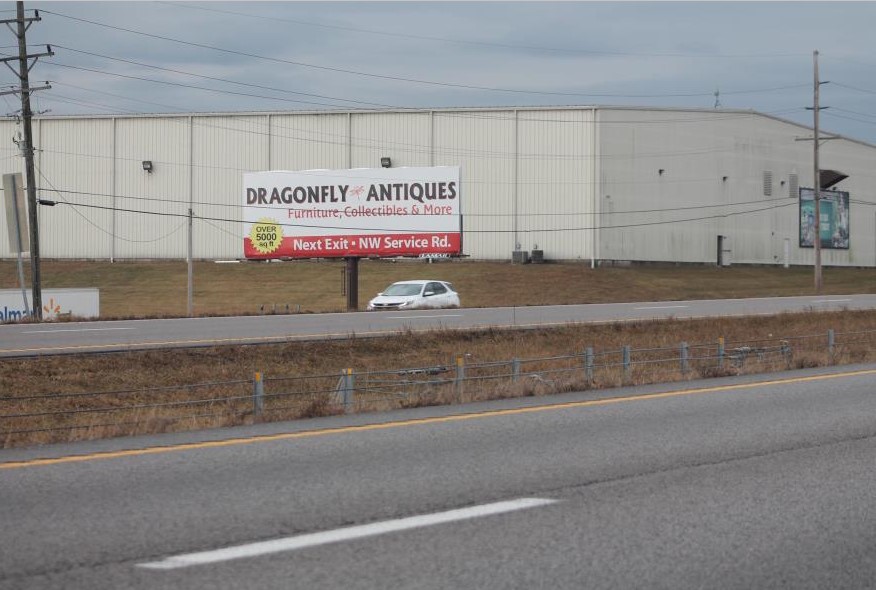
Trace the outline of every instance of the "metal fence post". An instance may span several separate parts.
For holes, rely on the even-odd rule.
[[[835,348],[835,333],[833,329],[828,329],[828,345],[829,363],[833,364],[834,360]]]
[[[723,369],[724,365],[725,351],[725,340],[722,335],[718,340],[718,354],[717,352],[718,360],[718,367]]]
[[[585,375],[588,383],[592,383],[593,379],[594,367],[594,353],[592,347],[587,347],[585,350]]]
[[[790,345],[787,340],[781,340],[781,351],[785,361],[787,367],[790,368],[792,360],[792,350]]]
[[[455,384],[456,394],[456,401],[461,403],[463,391],[463,385],[465,378],[465,361],[464,356],[460,355],[456,359],[456,380]]]
[[[520,373],[520,360],[516,358],[512,360],[512,382],[516,383],[519,379]]]
[[[622,350],[623,354],[623,361],[624,375],[626,379],[629,379],[631,374],[631,345],[624,345]]]
[[[347,368],[342,371],[343,387],[343,397],[342,399],[345,413],[348,413],[352,410],[354,398],[354,389],[355,385],[353,368]]]
[[[681,342],[680,351],[680,366],[682,375],[687,375],[689,368],[689,346],[687,342]]]
[[[261,372],[257,372],[254,374],[253,387],[253,414],[257,417],[262,414],[264,407],[264,385]]]

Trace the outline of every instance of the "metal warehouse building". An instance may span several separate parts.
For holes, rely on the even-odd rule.
[[[41,255],[45,258],[110,259],[185,259],[188,252],[188,210],[194,211],[192,256],[197,259],[242,258],[242,174],[251,171],[362,168],[380,167],[381,158],[390,158],[393,166],[461,166],[464,254],[476,259],[511,260],[513,250],[541,250],[546,260],[578,260],[593,264],[610,261],[716,262],[717,236],[725,236],[734,263],[813,265],[814,248],[801,246],[801,210],[798,187],[813,187],[811,128],[752,111],[605,107],[512,108],[46,117],[33,119],[39,197],[59,202],[59,207],[40,207]],[[824,265],[876,267],[876,208],[873,188],[876,146],[838,136],[821,147],[821,168],[841,174],[821,184],[849,193],[847,248],[823,250]],[[23,172],[23,159],[13,139],[20,132],[14,119],[0,120],[0,167],[3,173]],[[0,257],[13,257],[5,235],[0,240]],[[0,208],[0,233],[6,234],[5,212]]]

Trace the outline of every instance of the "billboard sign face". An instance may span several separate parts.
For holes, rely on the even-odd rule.
[[[817,232],[820,238],[821,248],[828,249],[849,249],[850,236],[849,193],[842,191],[822,190],[820,202],[820,222],[816,231],[814,190],[807,188],[800,188],[800,223],[799,246],[806,248],[814,247]]]
[[[402,168],[290,171],[269,171],[244,174],[243,200],[244,222],[244,255],[252,259],[337,257],[381,257],[461,254],[462,246],[459,167],[411,167]]]

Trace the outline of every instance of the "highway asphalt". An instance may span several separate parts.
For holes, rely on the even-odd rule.
[[[187,588],[864,588],[876,581],[876,390],[876,364],[591,392],[265,425],[234,429],[0,451],[0,589]]]
[[[876,294],[855,295],[655,302],[522,307],[514,308],[472,308],[395,312],[371,312],[143,320],[0,325],[0,358],[56,354],[251,343],[263,343],[348,337],[389,335],[403,330],[462,329],[489,327],[531,327],[653,319],[756,315],[809,310],[876,309]]]

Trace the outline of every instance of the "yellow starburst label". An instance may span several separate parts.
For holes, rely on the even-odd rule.
[[[258,220],[252,227],[250,234],[250,239],[255,250],[262,254],[269,254],[275,252],[280,248],[283,237],[282,227],[276,220],[268,218],[263,218]]]

